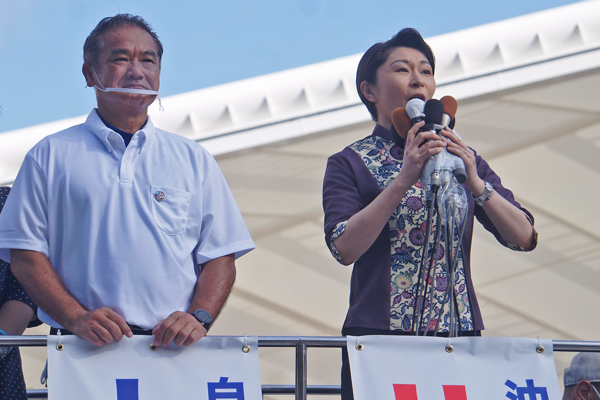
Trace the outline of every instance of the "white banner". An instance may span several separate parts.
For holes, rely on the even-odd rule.
[[[48,336],[48,392],[50,400],[68,400],[73,399],[148,400],[187,399],[212,400],[228,399],[241,400],[262,400],[258,353],[258,339],[254,337],[205,337],[188,347],[178,347],[173,344],[166,349],[160,348],[155,351],[150,349],[154,336],[138,336],[98,347],[76,336],[61,336],[60,343],[63,347],[62,351],[57,350],[58,336]]]
[[[561,395],[553,357],[552,341],[520,338],[472,337],[451,338],[400,336],[347,336],[347,343],[355,400],[495,400],[561,400]]]

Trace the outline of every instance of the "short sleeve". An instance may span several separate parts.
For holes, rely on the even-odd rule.
[[[22,249],[36,251],[48,256],[48,220],[46,202],[46,179],[40,167],[29,153],[25,158],[0,217],[0,258],[10,262],[10,249]]]
[[[343,151],[332,156],[328,160],[323,185],[323,195],[324,225],[326,242],[334,257],[339,260],[339,256],[333,245],[333,241],[344,231],[347,220],[362,209],[365,205],[359,189],[358,180],[349,158],[353,156],[358,157],[355,152],[347,148]]]
[[[231,254],[238,258],[255,248],[254,244],[231,192],[223,175],[214,158],[202,182],[202,222],[200,238],[196,253],[197,263],[202,264],[214,259]]]
[[[344,263],[339,253],[335,244],[335,240],[344,232],[348,221],[343,221],[337,224],[332,233],[329,245],[330,251],[332,255],[339,263],[344,264]]]

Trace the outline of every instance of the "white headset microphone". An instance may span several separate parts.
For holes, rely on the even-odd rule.
[[[92,66],[92,70],[95,76],[97,81],[99,82],[102,87],[96,85],[92,86],[97,90],[107,93],[110,92],[115,92],[132,94],[149,95],[156,95],[159,102],[159,110],[164,110],[161,101],[159,91],[145,89],[133,88],[123,88],[105,87],[100,80],[93,67]]]

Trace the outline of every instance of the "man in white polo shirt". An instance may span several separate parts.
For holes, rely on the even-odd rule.
[[[158,37],[141,17],[120,14],[100,21],[85,42],[83,72],[88,86],[95,87],[98,107],[90,113],[85,123],[46,137],[27,154],[0,219],[0,258],[10,261],[13,272],[39,307],[40,319],[52,326],[80,336],[99,346],[135,333],[154,334],[154,345],[189,345],[204,336],[225,302],[235,279],[235,259],[255,248],[225,180],[213,157],[197,143],[154,127],[146,111],[158,94],[163,47]]]

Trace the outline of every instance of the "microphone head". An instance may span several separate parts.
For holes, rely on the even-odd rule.
[[[412,98],[406,105],[406,113],[411,120],[418,118],[422,118],[425,116],[424,112],[425,102],[418,98]]]
[[[449,122],[448,126],[450,129],[454,129],[455,124],[456,120],[455,118],[453,119],[452,119],[450,123]]]
[[[425,104],[424,112],[425,116],[425,120],[426,124],[441,124],[444,112],[443,105],[440,100],[430,99]]]
[[[443,109],[445,114],[447,114],[450,118],[450,120],[454,119],[456,114],[458,105],[456,99],[451,96],[445,96],[440,99],[440,100],[443,105]]]
[[[392,120],[393,126],[400,137],[406,139],[408,131],[412,126],[411,121],[404,107],[399,107],[393,111],[392,116]]]

